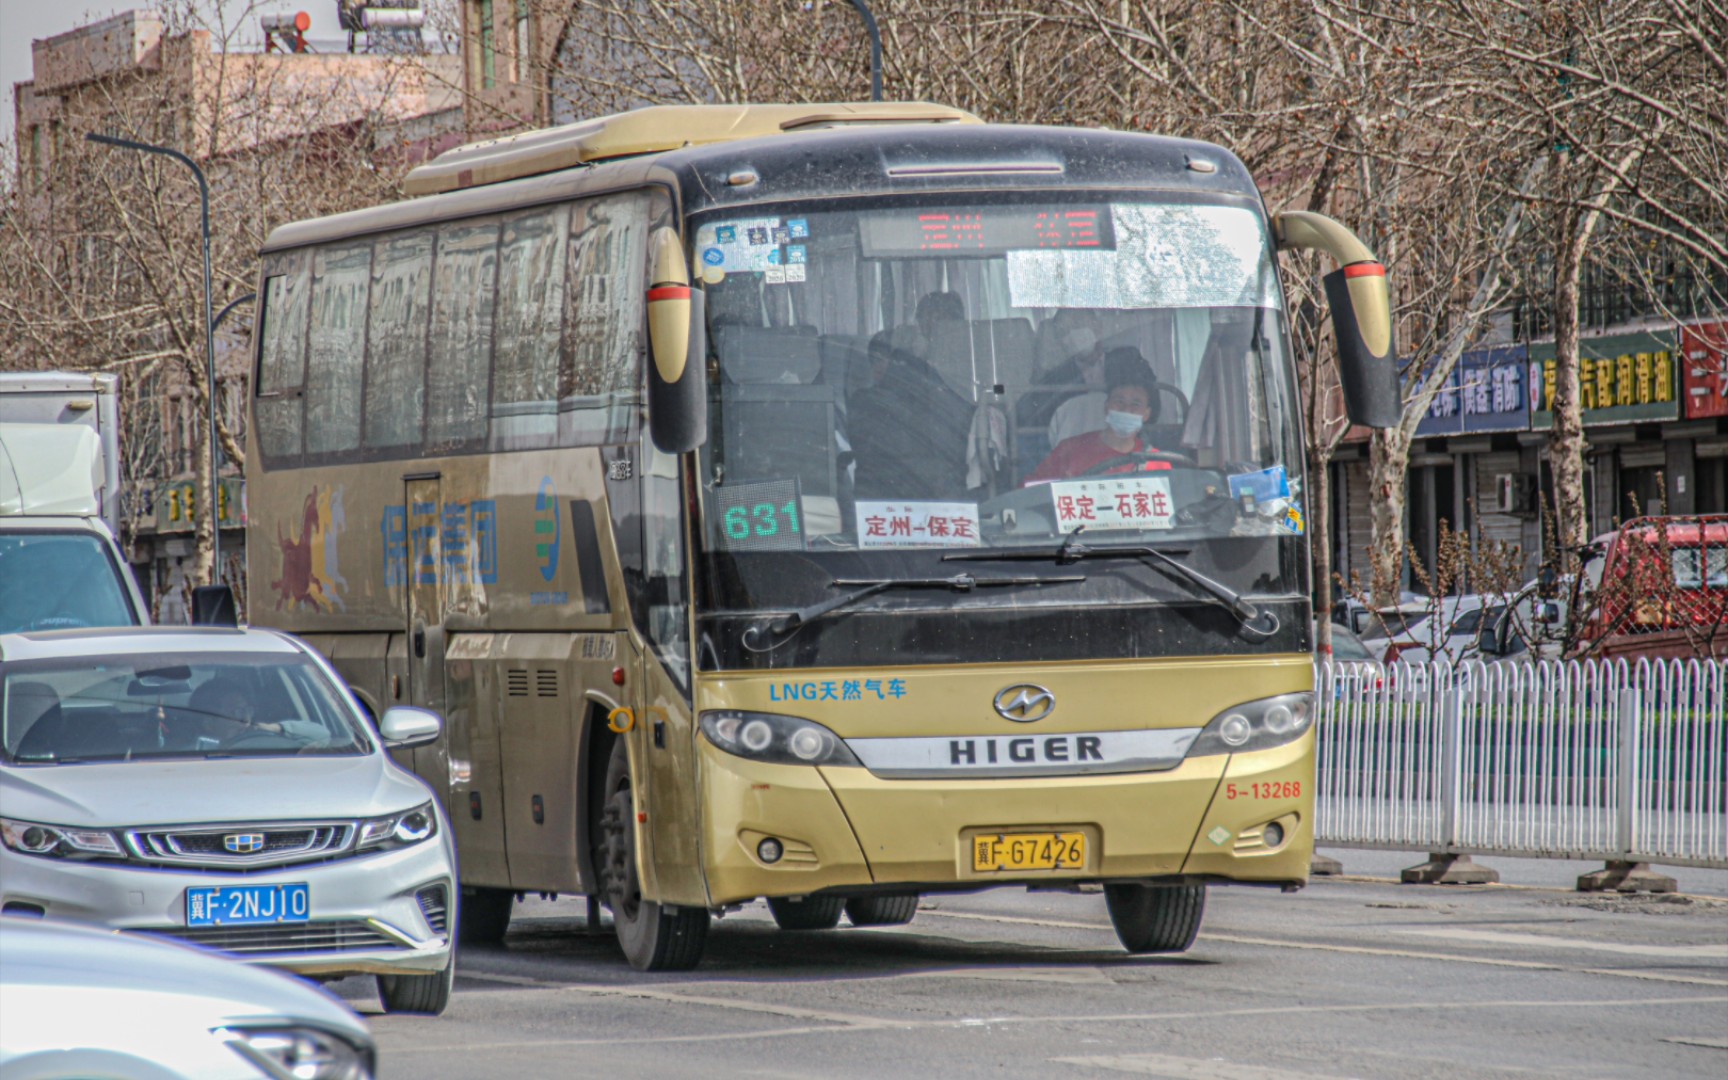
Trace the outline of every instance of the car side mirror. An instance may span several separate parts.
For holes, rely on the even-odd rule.
[[[205,626],[236,627],[238,623],[236,601],[232,588],[226,584],[197,586],[193,590],[191,620],[192,625]]]
[[[1503,647],[1499,631],[1503,622],[1497,621],[1492,624],[1484,625],[1477,636],[1476,647],[1479,654],[1487,656],[1496,656],[1501,655]]]
[[[1539,624],[1547,626],[1558,625],[1561,621],[1561,609],[1558,601],[1549,600],[1540,602],[1535,606],[1534,621]]]
[[[379,732],[387,747],[394,749],[408,748],[435,742],[442,732],[442,721],[438,714],[431,711],[410,706],[395,706],[386,710],[379,722]]]

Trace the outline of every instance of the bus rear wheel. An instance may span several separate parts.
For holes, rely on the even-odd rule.
[[[874,926],[903,925],[911,922],[915,915],[919,900],[919,893],[885,894],[854,897],[847,901],[845,909],[849,921],[855,926]]]
[[[621,739],[615,742],[605,778],[605,798],[599,849],[596,853],[603,903],[612,911],[615,933],[624,954],[634,968],[643,971],[680,971],[694,968],[702,956],[710,921],[709,911],[699,907],[671,907],[643,898],[637,871],[634,804],[625,742]]]
[[[1203,885],[1167,885],[1111,884],[1105,886],[1105,898],[1110,917],[1120,942],[1129,952],[1138,954],[1183,952],[1193,944],[1202,920],[1207,888]]]
[[[846,903],[845,897],[809,897],[801,899],[781,898],[769,898],[768,903],[771,912],[779,928],[783,930],[828,930],[836,928]]]

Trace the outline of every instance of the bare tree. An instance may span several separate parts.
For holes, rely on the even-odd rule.
[[[247,53],[235,48],[241,28],[253,12],[196,0],[176,0],[164,9],[156,63],[111,70],[71,54],[92,69],[63,75],[49,100],[37,104],[53,134],[47,154],[14,154],[0,218],[0,363],[12,369],[101,369],[121,373],[128,410],[123,420],[130,503],[137,508],[141,484],[163,461],[163,436],[201,447],[211,393],[206,363],[198,191],[191,177],[179,163],[86,143],[86,132],[104,132],[179,149],[200,163],[210,182],[214,308],[253,291],[258,246],[277,223],[382,201],[395,195],[404,163],[375,152],[377,128],[425,102],[424,69],[414,60]],[[245,468],[243,439],[229,410],[218,408],[215,429],[223,454],[237,472]],[[210,581],[214,513],[196,513],[196,579]],[[190,455],[200,505],[211,482],[208,454]],[[234,357],[217,379],[244,387],[244,349],[229,349]],[[165,418],[159,406],[178,395],[190,404]],[[243,339],[246,319],[228,324]]]

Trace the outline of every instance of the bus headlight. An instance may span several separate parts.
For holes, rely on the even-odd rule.
[[[1232,707],[1210,721],[1189,749],[1187,757],[1265,750],[1294,741],[1308,731],[1314,716],[1313,694],[1305,692],[1261,699]]]
[[[703,713],[699,724],[706,738],[719,749],[747,759],[777,764],[845,766],[862,765],[841,739],[824,726],[804,719],[776,714],[729,710]]]

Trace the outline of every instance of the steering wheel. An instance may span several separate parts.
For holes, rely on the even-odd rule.
[[[1155,383],[1154,390],[1159,394],[1167,393],[1175,397],[1181,405],[1181,416],[1179,421],[1171,421],[1172,423],[1185,422],[1191,409],[1190,401],[1180,388],[1174,384],[1161,381]]]
[[[255,729],[250,729],[224,741],[221,745],[223,749],[238,748],[257,743],[263,740],[271,740],[279,744],[284,741],[284,737],[281,733]]]
[[[1089,477],[1111,472],[1127,465],[1139,465],[1152,462],[1162,462],[1192,468],[1197,467],[1195,462],[1186,455],[1176,453],[1157,451],[1145,451],[1118,455],[1102,461],[1083,472],[1080,476]]]

